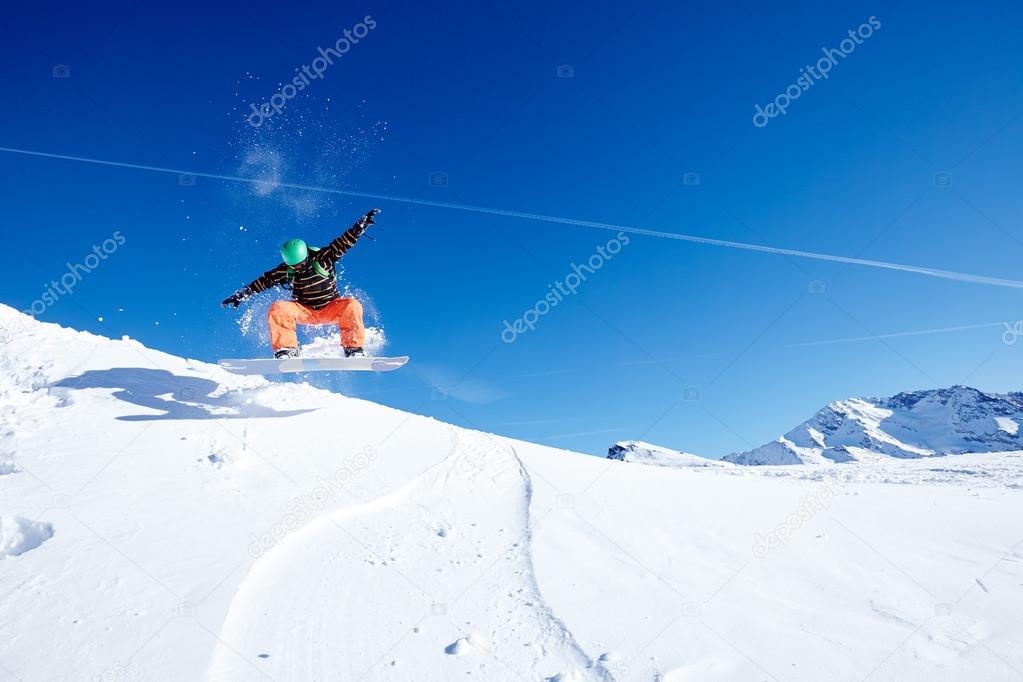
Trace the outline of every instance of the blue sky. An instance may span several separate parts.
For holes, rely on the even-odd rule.
[[[412,3],[199,4],[12,10],[1,46],[7,98],[0,112],[3,147],[402,197],[424,202],[474,205],[1021,280],[1019,164],[1023,140],[1023,10],[1003,0],[986,3],[726,3],[716,6],[654,1],[627,8],[617,3],[450,3],[441,8]],[[383,209],[377,229],[344,259],[344,280],[363,298],[390,341],[386,352],[414,357],[407,369],[387,375],[315,377],[316,384],[468,426],[597,454],[618,439],[638,438],[711,456],[755,446],[791,428],[829,400],[964,383],[991,391],[1020,390],[1020,345],[1005,344],[1001,323],[1022,319],[1021,290],[639,235],[512,344],[501,342],[503,323],[520,317],[615,233],[567,224],[200,177],[191,186],[170,174],[0,152],[4,180],[3,233],[13,247],[0,300],[22,309],[117,231],[125,242],[38,317],[203,360],[267,354],[259,334],[241,330],[242,313],[220,309],[219,300],[276,263],[276,246],[293,235],[324,244],[374,204]],[[245,115],[368,15],[376,26],[257,130]],[[753,125],[753,114],[872,16],[881,26],[763,128]],[[812,345],[806,343],[960,327],[972,329]]]

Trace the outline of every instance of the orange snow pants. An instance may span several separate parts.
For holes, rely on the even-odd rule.
[[[362,305],[357,300],[350,298],[339,298],[317,310],[293,301],[276,301],[270,307],[268,316],[271,344],[274,351],[289,347],[298,348],[297,324],[314,325],[337,324],[340,329],[342,345],[348,347],[364,346],[365,334]]]

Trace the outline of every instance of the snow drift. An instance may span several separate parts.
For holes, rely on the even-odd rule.
[[[167,355],[130,340],[116,341],[40,323],[0,305],[0,545],[0,679],[233,680],[624,680],[1018,679],[1023,662],[1019,608],[1023,575],[1023,454],[965,455],[940,465],[933,460],[887,460],[872,466],[876,477],[834,476],[826,467],[643,467],[566,452],[465,429],[299,384],[231,376],[214,365]]]

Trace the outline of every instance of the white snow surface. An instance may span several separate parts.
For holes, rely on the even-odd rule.
[[[999,429],[1012,436],[1017,435],[1019,430],[1019,423],[1007,417],[1000,417],[994,417]]]
[[[1019,424],[1023,417],[1023,393],[995,394],[964,386],[954,386],[950,388],[903,393],[887,398],[855,398],[832,402],[807,421],[773,442],[746,452],[734,453],[724,457],[726,461],[747,465],[820,464],[874,460],[878,458],[917,458],[967,453],[999,452],[1023,449],[1023,434],[1019,434]]]
[[[34,321],[0,305],[0,543],[17,549],[0,560],[0,680],[810,680],[1018,680],[1023,669],[1023,452],[945,458],[872,460],[860,466],[650,467],[586,456],[473,431],[304,385],[230,375],[213,365]]]

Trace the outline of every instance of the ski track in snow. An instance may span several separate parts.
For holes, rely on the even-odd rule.
[[[525,486],[525,534],[528,547],[527,556],[529,563],[529,580],[532,588],[538,596],[540,603],[538,609],[556,632],[560,634],[563,646],[573,651],[578,659],[586,669],[593,669],[596,679],[610,681],[614,678],[587,654],[563,621],[559,619],[542,599],[540,587],[537,581],[532,552],[533,527],[532,514],[533,488],[532,479],[527,468],[512,444],[504,444],[509,450],[516,463]]]
[[[483,434],[450,427],[451,442],[446,456],[397,489],[365,503],[333,509],[308,522],[259,559],[239,587],[222,628],[207,677],[210,681],[231,680],[254,672],[243,659],[256,662],[271,679],[408,679],[412,669],[416,680],[447,679],[457,672],[480,674],[486,679],[516,678],[528,670],[528,679],[612,679],[584,650],[542,599],[530,556],[532,483],[526,469],[512,447]],[[516,500],[506,528],[480,527],[469,519],[486,518],[485,514],[465,514],[468,495],[474,496],[471,505],[493,505],[492,494]],[[438,578],[435,583],[403,574],[402,564],[432,562]],[[379,620],[367,624],[362,598],[395,602],[379,609]],[[462,600],[470,591],[488,595],[486,610]],[[416,518],[419,527],[404,528],[400,538],[389,521]],[[345,642],[325,642],[325,632],[350,632]]]
[[[230,680],[246,671],[237,652],[242,650],[244,659],[255,660],[250,653],[270,645],[272,638],[267,638],[264,631],[252,633],[253,624],[275,607],[274,597],[281,599],[282,592],[277,582],[289,579],[289,573],[300,573],[297,577],[303,585],[295,585],[289,594],[301,601],[305,621],[312,623],[317,636],[322,630],[324,600],[317,595],[318,590],[308,589],[321,584],[328,578],[320,565],[314,571],[309,563],[297,563],[294,556],[315,547],[332,551],[341,521],[394,507],[404,502],[430,471],[448,461],[455,451],[454,442],[447,455],[440,461],[412,480],[381,496],[361,504],[336,508],[315,518],[302,527],[291,532],[287,538],[258,559],[238,588],[220,633],[220,644],[216,647],[208,676],[209,680]],[[313,650],[305,653],[300,661],[286,660],[282,670],[274,670],[274,679],[283,674],[285,680],[299,673],[309,675],[308,679],[322,679],[322,657]],[[283,615],[274,618],[274,627],[263,624],[264,630],[274,631],[277,625],[283,626],[285,632],[294,632]],[[320,648],[319,638],[314,636],[296,644],[301,648]],[[350,595],[353,591],[347,585],[342,596]],[[330,564],[329,557],[320,557],[324,564]],[[271,661],[275,668],[281,667],[275,659]],[[289,647],[278,646],[276,653]],[[315,580],[307,580],[313,571]],[[356,623],[352,633],[359,632]]]

